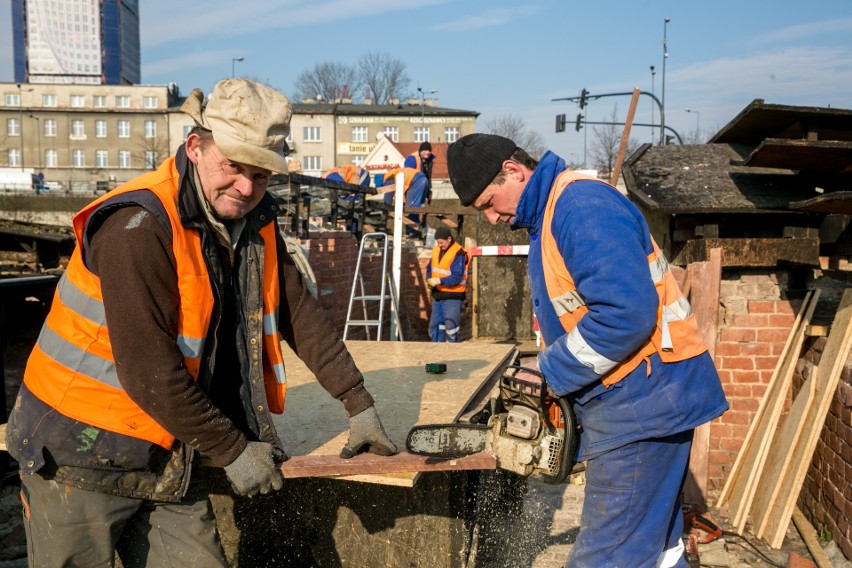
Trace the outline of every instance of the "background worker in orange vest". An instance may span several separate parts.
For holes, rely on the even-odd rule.
[[[421,143],[417,152],[411,154],[406,157],[404,162],[403,167],[416,169],[423,173],[427,180],[427,185],[425,199],[426,203],[431,203],[431,198],[432,194],[431,187],[431,179],[433,164],[435,157],[432,151],[432,147],[430,142],[426,141]]]
[[[467,252],[454,240],[449,227],[441,226],[435,230],[436,245],[433,249],[432,256],[426,268],[427,286],[431,289],[432,301],[432,309],[429,325],[429,334],[432,342],[460,342],[460,324],[461,312],[466,293],[469,259]]]
[[[195,89],[181,108],[197,123],[183,145],[155,171],[126,183],[87,206],[73,220],[78,243],[25,372],[24,381],[7,426],[7,447],[20,466],[30,566],[112,566],[116,550],[125,566],[227,566],[208,496],[209,474],[195,460],[202,453],[229,480],[237,496],[249,496],[281,489],[283,482],[278,463],[287,459],[270,414],[283,412],[286,378],[280,341],[285,339],[332,397],[339,399],[349,416],[349,437],[340,455],[347,458],[364,449],[387,456],[398,451],[383,428],[361,373],[301,278],[276,226],[277,205],[266,189],[273,172],[286,173],[285,144],[292,108],[284,94],[243,78],[219,81],[205,106],[201,89]]]
[[[547,347],[538,354],[537,365],[554,394],[568,398],[581,428],[577,458],[587,461],[585,494],[580,530],[568,561],[567,567],[688,567],[683,553],[680,495],[686,475],[694,427],[720,416],[728,407],[714,363],[704,346],[688,302],[681,293],[639,210],[621,192],[604,182],[568,171],[564,160],[549,151],[537,161],[510,139],[494,135],[471,133],[448,147],[449,178],[462,204],[480,210],[492,224],[507,223],[514,229],[527,229],[530,240],[528,272],[535,314]]]
[[[423,173],[413,168],[404,167],[392,169],[383,176],[382,185],[387,191],[384,195],[383,199],[386,205],[393,205],[395,194],[393,187],[396,175],[401,172],[404,176],[403,180],[405,200],[405,206],[412,207],[422,207],[425,202],[428,188],[428,181]],[[422,237],[421,216],[417,213],[410,213],[405,216],[415,223],[412,225],[406,225],[405,230],[407,236]]]
[[[344,165],[332,168],[322,175],[323,179],[348,183],[366,188],[370,186],[370,177],[369,172],[365,169],[353,164],[344,164]],[[350,193],[339,197],[344,203],[349,215],[354,216],[354,205],[361,195],[357,193]],[[356,232],[358,223],[356,219],[351,218],[346,221],[346,229]]]

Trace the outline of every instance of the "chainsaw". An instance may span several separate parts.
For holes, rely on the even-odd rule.
[[[549,392],[544,376],[536,370],[526,368],[519,365],[508,365],[500,377],[498,395],[489,401],[489,406],[474,416],[470,424],[455,423],[414,426],[407,436],[406,447],[410,453],[438,458],[453,459],[484,451],[495,456],[498,468],[550,484],[561,484],[572,473],[578,430],[573,412],[565,399],[552,396]]]

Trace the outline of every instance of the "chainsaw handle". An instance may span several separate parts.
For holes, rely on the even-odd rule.
[[[568,401],[564,397],[553,399],[561,411],[564,424],[564,440],[561,457],[559,471],[553,476],[543,474],[539,477],[543,482],[556,485],[564,483],[571,474],[575,463],[574,460],[577,441],[577,433],[575,416]],[[551,427],[549,417],[547,412],[544,412],[544,419]]]

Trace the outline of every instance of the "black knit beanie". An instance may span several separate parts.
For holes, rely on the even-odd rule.
[[[498,135],[475,133],[463,137],[449,146],[447,153],[447,161],[450,181],[463,206],[470,206],[501,171],[503,162],[511,157],[517,147],[514,141]]]
[[[431,153],[432,149],[431,143],[427,141],[420,144],[418,152],[419,151],[429,150]]]
[[[436,240],[442,240],[451,238],[452,236],[451,232],[449,228],[445,226],[439,226],[435,231],[434,236]]]

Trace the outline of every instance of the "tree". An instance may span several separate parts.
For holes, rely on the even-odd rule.
[[[408,90],[411,80],[406,71],[406,65],[401,59],[396,59],[385,53],[372,52],[362,56],[358,62],[359,75],[363,85],[370,89],[374,101],[378,104],[387,104],[391,98],[401,98]]]
[[[604,173],[610,173],[615,166],[623,131],[623,123],[618,117],[618,106],[616,103],[610,116],[606,121],[614,124],[593,126],[593,138],[589,154],[594,167]],[[631,155],[640,145],[636,139],[629,137],[625,155],[625,159]]]
[[[360,89],[362,82],[357,70],[341,63],[331,62],[317,63],[312,69],[301,72],[296,79],[295,90],[295,100],[302,100],[319,96],[325,100],[331,100],[347,96],[352,92],[356,92]]]
[[[518,147],[522,148],[535,159],[539,159],[546,149],[546,147],[543,136],[538,132],[530,130],[526,127],[522,118],[513,114],[508,114],[495,117],[484,122],[483,132],[489,134],[495,134],[512,140],[516,143]]]

